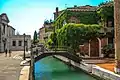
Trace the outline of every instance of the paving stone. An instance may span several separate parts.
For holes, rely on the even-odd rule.
[[[24,53],[21,51],[13,51],[12,54],[12,56],[10,57],[7,56],[6,58],[5,55],[6,54],[0,53],[0,80],[18,80],[19,78],[20,72],[22,68],[22,66],[20,66],[20,64],[21,60],[19,59],[17,59],[17,60],[13,58],[13,57],[17,55],[19,58],[19,55],[22,55]]]

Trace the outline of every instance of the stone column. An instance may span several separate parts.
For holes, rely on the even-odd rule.
[[[114,42],[115,46],[115,61],[116,59],[115,63],[116,61],[115,70],[116,73],[120,73],[120,0],[114,0],[114,20],[115,26],[114,24],[115,28],[114,27],[115,31],[115,44]]]

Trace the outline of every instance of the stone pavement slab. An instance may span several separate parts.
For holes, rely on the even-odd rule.
[[[13,56],[9,57],[5,57],[5,54],[1,53],[0,54],[0,80],[19,80],[20,70],[21,72],[22,66],[20,66],[21,59],[20,61],[20,59],[16,59],[16,60],[13,58],[14,56],[22,54],[24,52],[19,51],[15,51],[10,54]]]
[[[30,66],[24,66],[21,71],[21,76],[20,74],[19,80],[29,80],[29,70]]]

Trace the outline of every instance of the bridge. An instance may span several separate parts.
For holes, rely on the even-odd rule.
[[[77,63],[80,63],[82,60],[83,59],[77,56],[72,53],[70,53],[70,51],[63,49],[65,50],[62,50],[56,51],[56,47],[54,52],[54,50],[52,51],[48,51],[50,50],[45,49],[43,45],[41,45],[36,49],[40,49],[38,50],[34,49],[36,50],[32,50],[37,47],[35,46],[36,47],[32,46],[31,49],[31,54],[30,67],[31,65],[30,70],[30,75],[32,80],[34,80],[34,63],[46,57],[56,55],[62,56],[67,58]],[[36,53],[37,53],[37,54],[36,55]]]
[[[67,48],[63,47],[62,46],[60,50],[60,46],[59,49],[54,48],[56,49],[54,50],[50,51],[52,50],[48,51],[50,50],[45,49],[44,45],[39,45],[37,48],[36,46],[31,49],[34,49],[32,53],[34,60],[34,62],[36,62],[46,57],[56,55],[62,56],[71,60],[75,62],[80,63],[82,60],[82,58],[81,58],[76,55],[72,53],[71,54],[71,50],[70,52]]]
[[[61,56],[65,57],[78,63],[80,63],[81,60],[83,60],[79,57],[73,54],[66,51],[47,51],[45,52],[44,52],[41,54],[35,57],[35,62],[36,62],[48,56],[58,55]]]

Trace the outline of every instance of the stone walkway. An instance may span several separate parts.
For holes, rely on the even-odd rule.
[[[18,56],[23,54],[23,52],[19,51],[15,51],[10,54],[13,56],[9,57],[10,56],[5,57],[5,54],[1,53],[0,54],[0,80],[18,80],[19,78],[20,72],[22,68],[22,66],[20,66],[20,63],[22,60],[18,58],[13,58],[16,56],[20,57]]]

